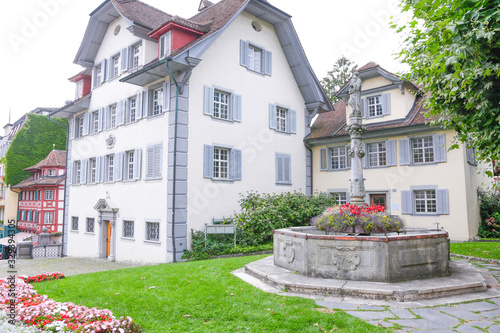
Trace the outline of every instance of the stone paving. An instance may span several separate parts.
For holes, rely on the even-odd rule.
[[[357,304],[355,299],[344,299],[332,297],[326,297],[320,300],[316,300],[317,304],[326,308],[342,310],[351,315],[359,318],[377,326],[389,327],[398,332],[481,332],[500,333],[500,297],[496,297],[482,298],[461,303],[459,298],[453,299],[458,303],[433,305],[433,302],[429,302],[427,307],[425,302],[415,303],[404,303],[360,300]],[[500,265],[478,263],[474,264],[488,270],[497,280],[488,280],[492,290],[500,290]],[[478,294],[478,298],[484,295]]]

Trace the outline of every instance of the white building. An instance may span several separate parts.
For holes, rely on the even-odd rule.
[[[189,19],[172,16],[138,1],[108,0],[91,13],[89,25],[74,61],[92,72],[92,94],[81,93],[84,86],[75,75],[71,80],[77,83],[77,100],[54,112],[54,116],[69,118],[68,181],[65,237],[67,255],[138,261],[167,262],[178,260],[189,246],[191,229],[201,230],[206,223],[231,215],[238,209],[239,194],[252,190],[262,192],[311,191],[310,154],[302,142],[309,131],[309,119],[319,111],[328,111],[332,108],[310,66],[288,15],[264,0],[222,0],[216,4],[201,0],[198,14]],[[174,141],[176,145],[174,176]]]

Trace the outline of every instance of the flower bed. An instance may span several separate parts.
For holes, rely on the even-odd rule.
[[[143,332],[143,329],[128,316],[117,319],[113,316],[112,312],[106,309],[88,308],[84,306],[80,306],[70,302],[66,303],[60,303],[48,298],[44,295],[39,295],[33,288],[33,286],[25,282],[23,278],[17,278],[15,285],[16,292],[15,297],[15,321],[40,329],[43,331],[56,332],[118,332],[122,333]],[[12,294],[9,295],[9,290],[10,282],[5,279],[0,279],[0,310],[7,313],[9,312],[9,304]]]
[[[35,283],[40,282],[53,280],[57,279],[61,279],[65,277],[62,273],[56,272],[52,272],[54,273],[39,274],[41,275],[31,276],[19,276],[20,279],[27,283]]]
[[[322,214],[311,219],[311,225],[323,231],[327,234],[334,232],[358,233],[365,234],[376,233],[399,232],[404,228],[404,222],[400,217],[391,215],[386,212],[384,207],[380,205],[376,205],[361,207],[347,203],[341,206],[330,207]]]

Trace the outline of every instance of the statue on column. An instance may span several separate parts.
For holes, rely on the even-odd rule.
[[[364,196],[366,195],[363,175],[362,160],[365,155],[362,144],[362,135],[366,128],[362,123],[361,100],[361,88],[362,82],[359,76],[359,72],[354,72],[349,84],[349,97],[348,104],[352,109],[349,119],[349,125],[347,126],[347,130],[350,135],[351,145],[348,158],[351,158],[351,199],[349,203],[360,206],[364,206]]]

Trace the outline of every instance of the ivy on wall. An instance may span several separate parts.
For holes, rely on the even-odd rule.
[[[5,183],[11,185],[17,184],[24,180],[32,174],[22,170],[26,168],[35,165],[46,157],[53,148],[54,143],[56,150],[66,150],[66,146],[67,128],[59,124],[53,123],[45,115],[27,114],[27,120],[15,135],[7,152],[4,158],[5,166]],[[68,124],[67,119],[59,118],[51,118],[66,125]]]

